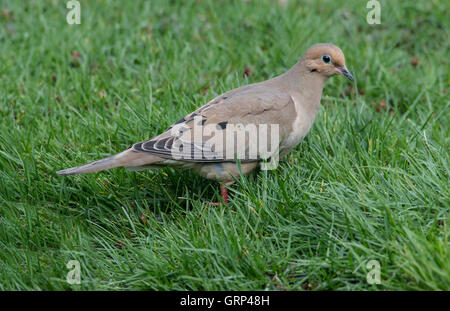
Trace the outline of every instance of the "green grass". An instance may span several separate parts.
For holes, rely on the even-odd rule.
[[[122,289],[195,290],[322,290],[450,289],[449,216],[450,199],[449,190],[449,21],[445,1],[381,1],[381,25],[366,24],[366,1],[291,1],[286,8],[272,1],[81,1],[81,25],[66,24],[66,1],[0,1],[0,174],[0,290]],[[218,200],[218,186],[189,172],[166,169],[159,171],[129,172],[121,169],[81,176],[57,177],[55,171],[119,152],[136,142],[152,137],[189,112],[225,90],[278,75],[294,64],[309,45],[320,42],[333,42],[341,47],[356,81],[353,87],[343,77],[334,77],[327,83],[318,117],[306,140],[274,171],[260,171],[231,186],[232,203],[213,208],[204,202]],[[69,285],[66,280],[68,260],[81,262],[81,285]],[[381,285],[366,282],[368,260],[378,260],[381,266]],[[253,69],[250,76],[242,77],[246,65]]]

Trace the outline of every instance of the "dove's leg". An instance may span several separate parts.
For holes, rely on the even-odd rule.
[[[224,185],[220,185],[220,191],[221,195],[225,202],[225,203],[229,203],[228,194],[228,190]]]
[[[229,203],[228,193],[228,189],[224,185],[220,185],[220,193],[222,197],[226,204]],[[215,206],[218,206],[222,203],[220,202],[210,202],[208,203]]]

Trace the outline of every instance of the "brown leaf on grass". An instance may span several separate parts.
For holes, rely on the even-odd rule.
[[[244,69],[243,76],[244,78],[250,76],[253,72],[253,70],[248,66],[247,65]]]
[[[8,10],[4,9],[1,10],[1,15],[7,20],[14,20],[14,18],[13,13]]]
[[[345,97],[350,95],[356,92],[353,85],[349,85],[344,89],[343,94],[344,95],[340,97]],[[364,89],[360,88],[358,88],[358,94],[360,95],[364,95],[365,93]]]
[[[79,52],[75,50],[71,53],[70,67],[79,67],[80,65],[81,60],[81,56]]]
[[[201,90],[202,95],[204,95],[205,97],[207,90],[211,87],[209,85],[205,85]]]
[[[375,108],[378,113],[382,113],[381,112],[386,110],[387,106],[385,101],[383,98],[381,101],[375,104]]]
[[[72,54],[72,59],[75,60],[79,60],[81,57],[79,52],[75,50],[73,50],[71,56]]]
[[[146,225],[148,222],[148,220],[145,215],[141,215],[140,217],[139,215],[139,219],[142,224]]]
[[[418,65],[419,61],[417,57],[414,57],[413,59],[412,57],[411,64],[414,68],[415,67]]]
[[[347,96],[353,93],[354,92],[354,88],[353,85],[350,85],[344,89],[344,95]]]

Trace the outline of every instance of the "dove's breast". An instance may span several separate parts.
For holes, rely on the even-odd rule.
[[[294,94],[292,98],[295,104],[296,116],[292,124],[292,131],[282,143],[281,148],[280,147],[281,152],[280,156],[282,157],[288,153],[299,144],[302,140],[307,134],[311,128],[318,110],[318,107],[320,103],[320,97],[317,104],[311,107],[306,107],[301,104],[304,99],[299,96],[295,96],[298,94]]]

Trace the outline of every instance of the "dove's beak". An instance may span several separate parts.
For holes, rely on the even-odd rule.
[[[349,79],[350,81],[354,81],[354,79],[352,75],[350,73],[346,67],[340,67],[338,68],[342,75],[343,75]]]

